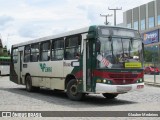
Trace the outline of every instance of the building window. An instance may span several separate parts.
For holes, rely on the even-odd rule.
[[[141,30],[145,30],[145,19],[144,19],[142,20],[141,21]]]
[[[160,16],[159,14],[157,18],[158,20],[158,25],[160,25]]]
[[[149,20],[149,28],[155,27],[154,26],[154,17],[150,17]]]
[[[62,60],[64,55],[64,40],[62,39],[54,41],[52,43],[52,60]]]
[[[41,50],[40,61],[46,61],[50,60],[50,41],[46,42],[41,43]]]
[[[35,43],[37,44],[32,44],[31,47],[31,62],[37,62],[39,58],[39,43]]]
[[[134,22],[134,29],[137,30],[138,30],[138,21]]]
[[[26,45],[28,46],[25,46],[24,57],[24,62],[30,62],[30,45]]]
[[[127,28],[131,28],[131,23],[128,23],[127,26]]]

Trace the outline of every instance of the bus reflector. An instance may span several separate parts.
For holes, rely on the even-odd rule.
[[[142,64],[138,62],[127,62],[129,63],[125,63],[125,68],[141,68],[142,66]]]

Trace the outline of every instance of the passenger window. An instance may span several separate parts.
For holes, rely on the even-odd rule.
[[[41,44],[41,50],[40,61],[49,61],[50,59],[50,41],[42,43]]]
[[[31,47],[31,62],[37,62],[39,58],[39,43],[35,43],[37,44],[32,44]]]
[[[26,45],[28,46],[25,46],[24,57],[24,62],[30,62],[30,45]]]
[[[64,55],[64,40],[62,39],[54,41],[52,43],[52,60],[62,60]]]
[[[17,63],[18,61],[18,49],[16,48],[17,49],[13,49],[13,63]]]
[[[78,59],[80,56],[81,40],[81,39],[80,35],[75,35],[77,36],[74,36],[66,38],[65,45],[65,59]]]

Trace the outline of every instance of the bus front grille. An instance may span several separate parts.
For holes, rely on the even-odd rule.
[[[137,77],[138,79],[138,75],[137,74],[125,73],[117,73],[119,74],[115,73],[117,74],[109,74],[109,78],[112,79],[113,83],[114,84],[118,85],[123,84],[131,84],[135,83],[136,79]]]

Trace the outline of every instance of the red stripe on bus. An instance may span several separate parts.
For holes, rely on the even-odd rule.
[[[82,78],[83,76],[83,71],[77,71],[79,72],[75,73],[76,78]]]

